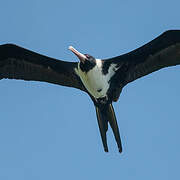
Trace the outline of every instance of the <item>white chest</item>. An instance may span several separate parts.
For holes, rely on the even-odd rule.
[[[86,72],[81,71],[78,64],[78,69],[75,69],[76,72],[79,76],[84,85],[88,91],[92,96],[96,98],[100,98],[105,97],[110,85],[109,82],[110,78],[114,75],[115,71],[115,65],[111,65],[109,68],[108,72],[105,76],[102,72],[102,64],[101,60],[97,59],[96,58],[97,65],[92,69],[86,73]]]

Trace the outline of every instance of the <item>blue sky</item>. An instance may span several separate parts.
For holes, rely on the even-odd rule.
[[[135,180],[144,179],[148,180],[157,179],[167,180],[172,179],[179,179],[180,143],[179,139],[180,115],[179,111],[180,101],[180,85],[179,81],[180,73],[180,66],[161,70],[131,83],[125,87],[118,102],[114,106],[121,134],[123,146],[123,153],[119,155],[111,129],[108,133],[109,154],[104,152],[101,141],[94,108],[90,98],[84,93],[76,89],[64,87],[46,83],[11,80],[0,80],[0,179],[9,180],[30,180],[87,179],[120,179]],[[109,1],[88,1],[78,0],[74,1],[56,0],[52,1],[34,0],[29,1],[19,0],[12,1],[7,0],[1,2],[0,11],[0,44],[11,42],[45,55],[56,58],[69,61],[77,61],[77,59],[67,48],[72,45],[83,53],[88,53],[98,58],[107,58],[128,52],[148,42],[168,29],[180,29],[180,16],[179,12],[180,0],[169,1],[159,0],[146,1],[142,0],[132,1],[128,0],[124,1],[113,0]]]

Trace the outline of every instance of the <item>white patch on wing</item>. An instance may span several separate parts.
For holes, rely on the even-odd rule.
[[[75,69],[76,72],[79,76],[84,85],[88,91],[92,96],[96,98],[100,98],[105,97],[107,92],[109,88],[109,81],[110,79],[114,74],[117,69],[116,66],[116,64],[111,64],[108,70],[108,72],[105,76],[102,72],[102,62],[100,59],[96,59],[96,61],[97,65],[92,69],[86,73],[86,72],[81,71],[81,70],[78,63],[78,69]],[[97,91],[100,90],[102,91]]]

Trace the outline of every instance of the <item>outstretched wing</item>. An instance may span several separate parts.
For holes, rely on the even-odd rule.
[[[79,78],[76,74],[75,71],[76,66],[77,68],[77,63],[73,62],[67,62],[59,60],[44,56],[26,49],[20,47],[12,44],[3,44],[5,45],[0,45],[0,79],[6,78],[11,79],[18,79],[27,80],[38,81],[42,81],[50,83],[77,88],[82,90],[85,91],[85,89]]]
[[[111,63],[116,64],[117,69],[118,69],[115,74],[114,80],[119,86],[117,90],[116,88],[116,95],[114,95],[114,101],[118,98],[122,88],[128,83],[133,81],[141,77],[149,74],[160,69],[165,67],[179,65],[180,63],[180,30],[171,30],[165,32],[161,35],[155,39],[143,46],[129,53],[116,57],[104,61],[104,64],[107,66],[111,64]]]

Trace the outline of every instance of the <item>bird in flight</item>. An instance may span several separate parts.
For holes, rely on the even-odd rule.
[[[111,127],[118,147],[119,152],[122,152],[122,145],[118,126],[112,103],[113,102],[117,101],[124,86],[137,79],[165,67],[180,65],[180,30],[170,30],[165,32],[153,40],[141,47],[130,52],[129,53],[107,59],[97,59],[88,54],[83,54],[79,52],[71,46],[68,48],[79,58],[80,62],[67,62],[48,57],[23,48],[13,44],[6,44],[0,45],[0,79],[6,78],[11,79],[17,79],[37,81],[42,81],[59,85],[73,87],[81,90],[87,93],[91,98],[94,104],[96,111],[97,119],[104,149],[105,152],[108,152],[106,133],[108,129],[108,123]]]

